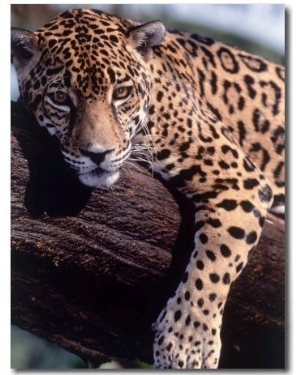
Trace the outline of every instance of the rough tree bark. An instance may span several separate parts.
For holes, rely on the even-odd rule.
[[[44,133],[20,104],[12,102],[12,152],[11,203],[12,207],[11,230],[12,323],[54,343],[78,355],[94,367],[103,362],[114,359],[129,367],[132,359],[136,358],[151,363],[153,333],[150,328],[168,296],[176,286],[188,257],[188,251],[181,252],[180,247],[190,248],[192,237],[190,229],[192,210],[188,203],[171,193],[146,170],[126,167],[121,179],[113,189],[100,189],[91,190],[81,185],[62,161],[56,142]],[[283,368],[285,364],[285,316],[285,264],[284,221],[270,214],[259,245],[243,274],[233,285],[225,311],[222,334],[223,346],[220,368]]]

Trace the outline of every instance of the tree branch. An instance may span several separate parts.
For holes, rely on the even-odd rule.
[[[94,367],[105,361],[115,359],[130,367],[130,360],[137,358],[151,363],[153,333],[150,328],[167,298],[175,287],[187,262],[188,251],[183,252],[179,249],[192,243],[192,234],[189,225],[192,219],[191,208],[186,201],[174,196],[156,179],[144,169],[125,169],[121,179],[112,190],[100,188],[93,190],[81,185],[63,161],[56,141],[52,139],[38,126],[21,104],[12,102],[12,319],[12,323],[52,342],[78,355]],[[270,215],[259,246],[245,271],[232,287],[228,303],[224,313],[222,367],[284,367],[284,221]],[[247,355],[251,346],[251,356]]]

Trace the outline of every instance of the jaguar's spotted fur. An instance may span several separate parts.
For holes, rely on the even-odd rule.
[[[139,24],[91,9],[80,9],[64,12],[44,27],[33,33],[19,29],[12,29],[12,60],[17,72],[22,100],[34,114],[38,122],[59,140],[66,163],[76,171],[80,180],[89,186],[110,185],[116,182],[123,164],[130,155],[139,155],[150,149],[153,159],[151,165],[157,173],[193,202],[196,210],[194,248],[190,261],[175,293],[169,300],[155,323],[154,364],[156,368],[217,368],[219,359],[222,314],[230,286],[244,268],[261,235],[266,214],[272,203],[274,194],[276,201],[282,200],[284,193],[284,68],[254,55],[198,35],[167,31],[159,21]]]

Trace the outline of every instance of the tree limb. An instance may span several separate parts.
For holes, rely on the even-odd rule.
[[[12,323],[54,343],[78,355],[94,367],[105,361],[115,359],[129,367],[131,360],[137,358],[152,363],[152,335],[151,326],[178,281],[187,261],[189,253],[180,251],[181,247],[189,248],[192,243],[192,234],[188,224],[192,221],[191,208],[186,201],[172,194],[145,169],[125,169],[121,179],[112,190],[100,188],[93,190],[83,186],[63,162],[57,143],[40,128],[20,104],[12,102],[12,230],[11,234],[12,254]],[[284,221],[270,215],[258,248],[243,274],[233,285],[224,315],[221,367],[265,368],[284,367],[284,250]]]

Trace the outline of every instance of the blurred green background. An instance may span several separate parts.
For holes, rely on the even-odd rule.
[[[285,9],[282,4],[221,4],[217,5],[211,4],[114,4],[91,5],[87,4],[32,4],[28,5],[22,4],[11,4],[11,26],[20,27],[30,30],[35,30],[50,20],[59,12],[71,8],[89,7],[96,8],[124,17],[139,20],[151,20],[160,19],[168,28],[189,31],[217,39],[255,53],[282,64],[286,63],[284,53]],[[11,336],[11,367],[15,369],[61,369],[84,368],[85,364],[76,356],[12,325]],[[14,71],[12,67],[11,86],[11,96],[13,100],[17,100],[18,92]],[[119,368],[118,364],[112,363],[111,368]],[[136,367],[144,366],[141,364]],[[104,367],[109,368],[110,365]]]

